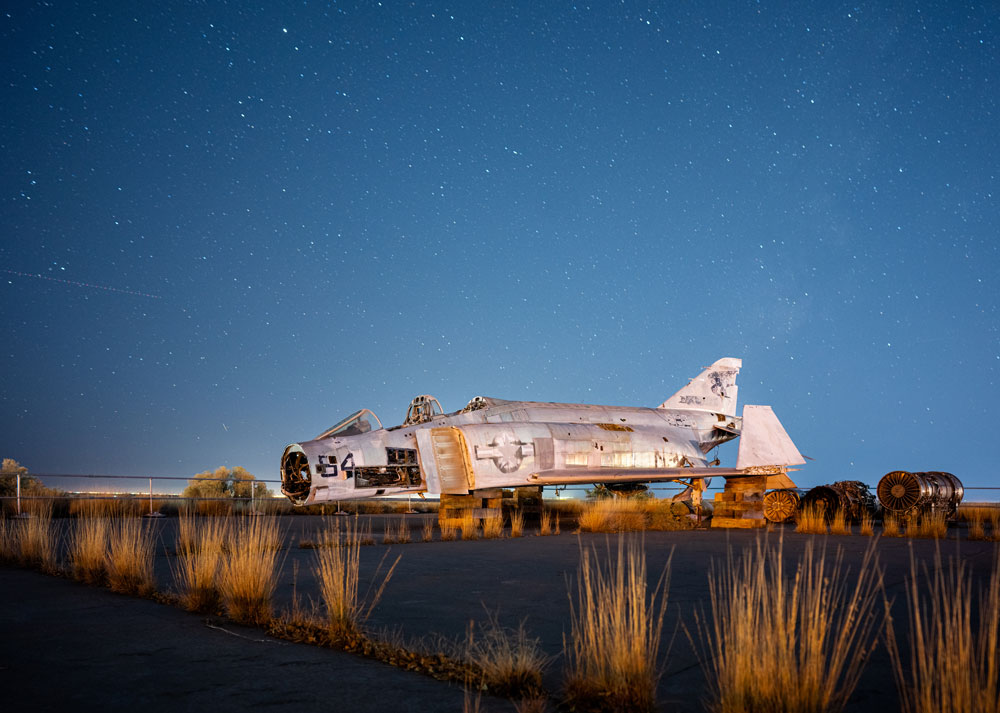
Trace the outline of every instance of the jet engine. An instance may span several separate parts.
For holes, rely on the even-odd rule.
[[[789,488],[769,490],[763,497],[764,516],[769,522],[782,523],[791,520],[797,511],[800,503],[800,494],[797,489]]]
[[[886,511],[906,516],[925,511],[944,512],[948,518],[953,516],[964,495],[964,488],[961,482],[955,475],[945,472],[919,472],[893,471],[883,476],[877,487],[878,500]]]
[[[810,507],[817,508],[823,511],[827,520],[831,519],[838,510],[843,511],[847,521],[859,521],[864,513],[874,513],[876,508],[876,502],[867,485],[860,481],[839,481],[831,484],[814,487],[802,498],[801,507]]]

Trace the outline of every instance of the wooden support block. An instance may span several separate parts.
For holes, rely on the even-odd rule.
[[[727,518],[714,516],[710,525],[714,528],[754,529],[764,527],[766,523],[766,520],[761,520],[746,518]]]

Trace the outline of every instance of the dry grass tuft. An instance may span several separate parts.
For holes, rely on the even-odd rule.
[[[907,520],[906,529],[906,536],[910,537],[939,539],[947,536],[947,520],[944,513],[936,512],[924,512],[919,517],[915,516]]]
[[[755,549],[736,561],[731,554],[726,566],[720,570],[713,565],[710,575],[710,599],[713,617],[711,625],[699,625],[703,641],[707,641],[707,674],[711,687],[710,710],[719,713],[742,713],[746,711],[794,711],[800,713],[832,713],[844,709],[876,641],[877,600],[882,588],[881,571],[876,562],[874,542],[868,548],[857,578],[850,578],[839,549],[831,567],[822,549],[817,556],[810,541],[792,576],[786,576],[781,545],[770,548],[759,538]]]
[[[500,626],[496,613],[489,615],[480,635],[476,636],[475,626],[470,624],[464,658],[481,671],[483,683],[492,694],[508,697],[538,697],[542,691],[542,673],[549,660],[541,651],[539,639],[528,636],[523,620],[517,629],[508,629]]]
[[[276,584],[278,559],[282,537],[276,519],[257,516],[246,516],[239,519],[232,529],[230,550],[223,560],[219,574],[218,586],[228,616],[236,622],[260,625],[268,623],[272,617],[272,598]]]
[[[10,520],[0,518],[0,562],[13,562],[17,560],[18,554],[18,547],[14,525]]]
[[[799,510],[795,516],[797,524],[796,528],[796,532],[811,534],[826,534],[828,530],[824,510],[814,505],[807,505]]]
[[[849,535],[853,534],[845,512],[841,509],[838,509],[831,520],[830,525],[830,530],[831,534]]]
[[[149,596],[156,589],[153,574],[153,554],[154,543],[152,530],[139,519],[132,517],[117,517],[110,520],[109,533],[109,546],[107,552],[107,576],[109,587],[114,591],[130,595]]]
[[[387,552],[373,577],[373,585],[381,578],[376,587],[370,585],[365,596],[359,596],[360,566],[360,540],[352,533],[350,525],[344,533],[337,526],[324,532],[321,538],[323,545],[317,550],[315,571],[326,611],[326,621],[329,635],[336,640],[357,634],[380,599],[401,557],[397,557],[395,561],[385,574],[381,575]]]
[[[552,529],[553,515],[552,511],[544,508],[544,506],[540,513],[539,536],[547,536],[552,534]]]
[[[867,536],[874,536],[874,515],[871,513],[866,511],[862,513],[860,524],[860,534]]]
[[[233,527],[230,518],[202,518],[192,531],[185,533],[188,541],[182,547],[180,531],[177,545],[178,559],[174,577],[182,605],[191,612],[216,612],[221,604],[221,594],[219,590],[219,577]]]
[[[452,541],[456,539],[457,535],[457,529],[448,521],[439,521],[440,535],[440,541]]]
[[[894,666],[894,672],[904,713],[937,713],[942,710],[966,713],[995,713],[1000,710],[1000,574],[1000,549],[995,554],[992,571],[985,590],[978,596],[978,607],[974,606],[972,588],[966,563],[953,558],[945,568],[938,551],[933,570],[923,567],[923,585],[920,580],[917,564],[911,549],[911,575],[907,584],[907,596],[909,619],[909,669],[904,671],[904,657],[900,651],[889,619],[887,643]]]
[[[408,523],[404,517],[400,517],[393,521],[387,521],[384,526],[384,531],[383,544],[405,544],[411,542],[411,535]]]
[[[476,540],[480,537],[478,522],[476,518],[470,513],[465,513],[462,517],[460,527],[462,540]]]
[[[89,584],[102,584],[105,579],[107,563],[106,554],[108,549],[110,525],[108,519],[101,517],[81,517],[76,521],[69,545],[69,553],[73,576],[77,579]]]
[[[984,520],[981,514],[975,513],[969,518],[968,539],[973,540],[987,540],[987,535],[985,529]]]
[[[510,536],[513,538],[523,536],[524,522],[524,514],[519,508],[510,512]]]
[[[46,572],[55,572],[57,568],[57,557],[58,539],[55,527],[52,522],[52,504],[48,502],[32,502],[26,510],[31,517],[15,521],[12,526],[13,538],[16,545],[17,559],[22,566],[37,568]]]
[[[885,514],[883,517],[883,525],[882,536],[887,537],[902,537],[900,522],[894,515]]]
[[[487,516],[482,520],[483,537],[487,539],[496,539],[503,537],[503,528],[504,522],[502,513],[499,509]]]
[[[428,518],[423,521],[422,528],[422,542],[431,542],[434,538],[434,519]]]
[[[544,696],[536,696],[538,697],[524,698],[514,702],[514,708],[516,713],[545,713],[548,709],[548,698]]]
[[[619,537],[616,555],[609,551],[607,564],[602,566],[595,551],[581,550],[576,597],[570,596],[571,634],[569,646],[564,642],[567,665],[565,676],[565,701],[568,708],[577,710],[652,711],[655,706],[655,691],[659,673],[657,667],[663,620],[666,612],[670,567],[669,560],[652,591],[648,593],[645,557],[641,542],[630,541],[626,547],[624,537]]]

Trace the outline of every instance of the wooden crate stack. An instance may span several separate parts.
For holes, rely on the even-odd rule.
[[[763,509],[763,497],[767,484],[767,475],[742,478],[727,478],[723,492],[715,494],[712,528],[757,528],[766,526]]]
[[[441,494],[440,499],[440,504],[438,512],[439,526],[444,527],[459,528],[466,517],[470,516],[478,522],[485,518],[501,513],[502,490],[498,489],[476,490],[469,495],[457,495]]]

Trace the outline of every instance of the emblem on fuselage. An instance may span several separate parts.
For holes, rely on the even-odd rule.
[[[494,438],[488,446],[475,446],[477,460],[492,459],[499,470],[505,473],[510,473],[519,469],[524,459],[534,455],[534,444],[522,442],[515,437],[507,433],[501,433]]]

